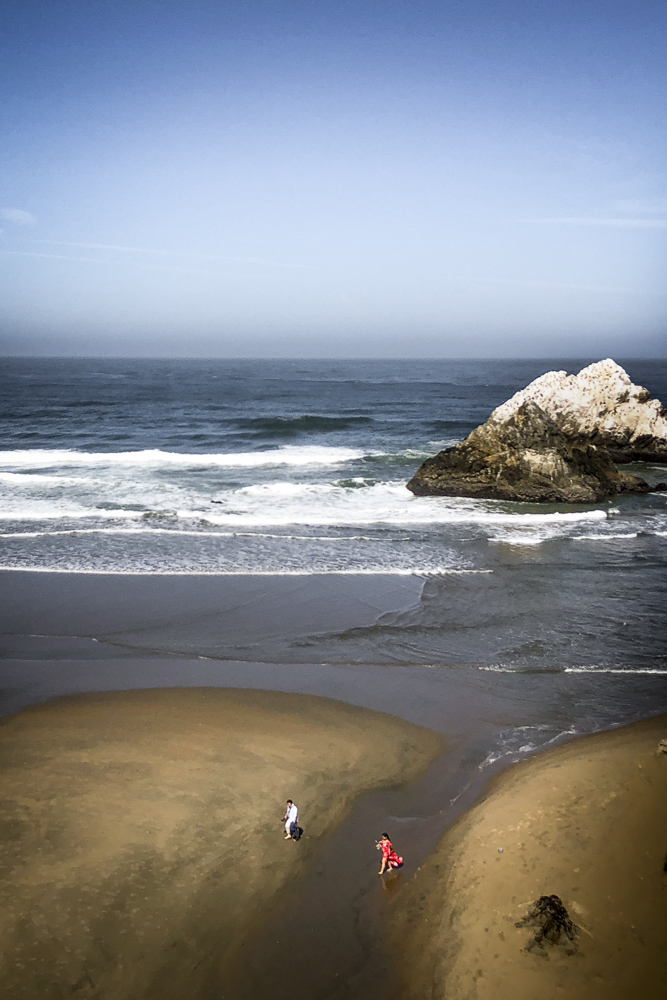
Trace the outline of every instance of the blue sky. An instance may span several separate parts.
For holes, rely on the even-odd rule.
[[[0,17],[1,56],[0,165],[0,351],[4,353],[230,356],[663,356],[666,351],[667,142],[665,124],[667,9],[664,3],[576,0],[397,2],[213,2],[209,0],[5,0]]]

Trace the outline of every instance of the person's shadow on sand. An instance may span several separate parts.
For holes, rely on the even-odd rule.
[[[381,880],[383,891],[391,897],[399,888],[402,880],[401,871],[395,871],[387,877]]]

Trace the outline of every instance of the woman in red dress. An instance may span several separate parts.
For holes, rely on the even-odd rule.
[[[382,861],[380,870],[378,874],[383,875],[385,871],[401,867],[403,864],[403,858],[397,855],[392,846],[387,833],[382,833],[381,838],[376,844],[376,849],[382,851]]]

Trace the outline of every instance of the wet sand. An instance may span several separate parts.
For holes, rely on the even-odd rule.
[[[302,662],[309,637],[372,625],[385,613],[407,610],[418,602],[425,581],[413,576],[347,576],[323,575],[289,576],[146,574],[62,573],[30,571],[0,571],[0,657],[31,656],[54,658],[59,647],[63,656],[91,657],[91,647],[103,643],[107,656],[163,653],[250,661],[273,660],[280,646],[282,661]]]
[[[411,780],[443,751],[443,740],[432,732],[389,716],[318,698],[261,691],[181,688],[70,696],[27,709],[0,722],[2,824],[0,842],[0,995],[13,998],[76,997],[89,998],[200,998],[233,996],[224,975],[246,935],[275,895],[296,879],[317,852],[319,839],[339,824],[361,792]],[[305,836],[299,844],[284,840],[280,819],[287,796],[297,801]]]
[[[667,736],[667,715],[612,731],[586,737],[522,763],[499,777],[485,798],[452,827],[412,882],[396,931],[401,940],[403,983],[401,996],[407,1000],[531,1000],[564,996],[576,1000],[625,1000],[632,996],[653,1000],[667,996],[667,949],[665,943],[667,908],[667,755],[657,748]],[[527,949],[535,930],[515,926],[539,896],[558,894],[579,929],[575,942]]]

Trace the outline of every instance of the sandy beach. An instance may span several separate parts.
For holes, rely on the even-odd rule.
[[[183,688],[72,696],[26,709],[0,723],[2,823],[0,901],[2,940],[0,996],[38,998],[72,995],[91,998],[196,997],[222,994],[226,966],[251,925],[279,890],[303,870],[322,836],[338,824],[361,792],[412,779],[443,749],[438,735],[397,719],[323,699],[275,693]],[[300,844],[284,841],[280,819],[287,796],[297,801],[305,834]]]
[[[667,950],[664,945],[667,908],[667,754],[659,750],[659,742],[667,737],[667,719],[664,715],[617,730],[585,737],[513,767],[494,782],[487,796],[452,827],[413,881],[397,933],[406,938],[402,945],[403,987],[400,995],[407,1000],[531,1000],[563,996],[579,1000],[626,1000],[631,996],[657,1000],[667,994]],[[535,930],[516,926],[539,896],[558,894],[579,929],[574,941],[527,949]]]
[[[4,957],[0,956],[0,997],[108,997],[188,997],[219,1000],[224,983],[233,983],[232,1000],[291,999],[294,978],[310,1000],[397,1000],[445,982],[441,959],[452,956],[456,937],[448,931],[446,950],[413,939],[414,929],[436,927],[452,896],[440,887],[434,865],[447,872],[437,847],[448,828],[484,794],[489,778],[521,755],[573,731],[603,729],[665,709],[665,681],[660,673],[506,672],[467,667],[315,662],[309,636],[355,634],[391,611],[409,628],[417,592],[425,607],[440,594],[439,583],[375,577],[247,578],[0,572],[3,602],[0,756],[3,760],[1,841],[12,871],[0,886]],[[521,884],[525,873],[548,874],[560,843],[546,828],[538,855],[497,891],[498,933],[514,934],[519,952],[529,935],[513,928],[537,895],[554,892],[587,908],[588,903],[561,880]],[[387,828],[407,862],[382,888],[373,842]],[[466,879],[457,884],[455,926],[490,927],[484,898],[463,917],[469,896]],[[299,845],[284,843],[279,822],[287,795],[299,803],[306,836]],[[289,637],[289,657],[311,657],[307,662],[253,661],[257,641],[286,653],[283,637]],[[480,878],[504,871],[513,854],[506,844],[495,845]],[[479,960],[474,946],[472,974],[461,960],[465,985],[482,968],[489,982],[499,959]],[[408,947],[408,982],[401,994],[393,962]],[[393,948],[391,927],[404,911],[413,917]],[[587,922],[572,911],[581,928],[575,960],[582,970]],[[411,903],[411,879],[420,866],[431,874]],[[516,825],[509,807],[503,804],[490,829]],[[539,785],[524,796],[527,815],[542,791]],[[569,809],[569,777],[563,791],[563,816]],[[526,774],[552,757],[533,757]],[[432,898],[435,917],[419,912]],[[579,739],[562,753],[590,746]],[[557,966],[532,954],[527,962]],[[605,843],[590,856],[604,858]],[[603,970],[604,996],[611,995]]]

